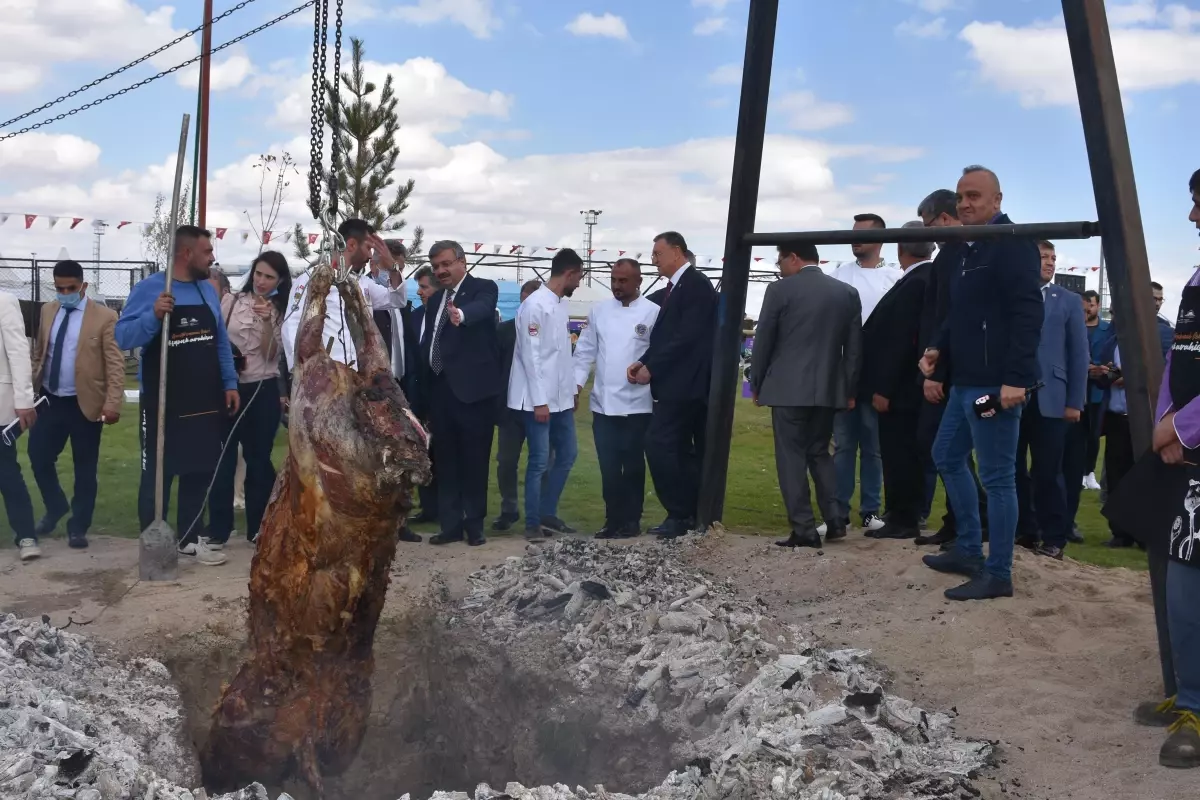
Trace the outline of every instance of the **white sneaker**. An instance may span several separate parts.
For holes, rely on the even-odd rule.
[[[236,510],[245,510],[246,507],[244,498],[235,498],[233,504],[233,508]]]
[[[1091,490],[1100,490],[1101,487],[1099,482],[1096,478],[1094,473],[1091,473],[1084,478],[1084,488]]]
[[[194,557],[197,563],[208,566],[217,566],[226,563],[227,559],[223,553],[212,550],[205,542],[198,542],[196,543],[190,543],[179,548],[179,554]]]
[[[36,539],[28,538],[18,541],[19,555],[21,561],[27,561],[36,559],[41,556],[41,551]]]
[[[204,544],[209,550],[216,551],[222,551],[224,548],[224,543],[220,542],[215,542],[207,537],[199,537],[200,542]]]
[[[863,522],[862,529],[868,531],[876,531],[881,529],[886,525],[883,519],[877,515],[873,514],[863,515]]]
[[[821,523],[816,529],[819,536],[823,537],[827,534],[828,527],[826,523]]]

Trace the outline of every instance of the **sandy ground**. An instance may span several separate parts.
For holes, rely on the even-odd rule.
[[[999,741],[1003,763],[980,783],[985,797],[1163,800],[1200,796],[1200,772],[1174,773],[1156,765],[1162,733],[1133,725],[1132,707],[1160,692],[1151,603],[1146,575],[1018,554],[1015,572],[1017,598],[976,604],[950,604],[940,593],[956,581],[923,568],[915,546],[868,540],[857,535],[821,551],[780,551],[768,539],[722,534],[710,536],[694,558],[695,566],[721,578],[730,577],[744,594],[759,596],[776,618],[813,630],[824,642],[870,649],[891,675],[895,691],[929,708],[958,709],[960,734]],[[187,649],[225,647],[227,656],[212,661],[222,665],[241,640],[251,549],[243,542],[234,543],[222,568],[182,564],[180,581],[170,584],[137,583],[137,541],[94,537],[89,551],[73,552],[58,540],[44,543],[45,558],[29,564],[17,563],[13,549],[0,552],[0,610],[26,616],[49,615],[53,623],[109,642],[125,653],[147,653],[168,659]],[[500,538],[483,548],[401,545],[385,616],[396,616],[434,583],[459,594],[470,571],[524,550],[518,538]],[[642,539],[633,546],[660,546]]]

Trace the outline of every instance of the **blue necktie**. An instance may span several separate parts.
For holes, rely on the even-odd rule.
[[[51,394],[57,394],[59,382],[63,352],[68,333],[69,317],[74,308],[63,308],[64,316],[60,326],[58,335],[54,343],[50,365],[50,370],[48,387]]]

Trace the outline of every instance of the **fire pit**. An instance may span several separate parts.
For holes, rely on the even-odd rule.
[[[955,738],[948,715],[924,711],[887,692],[864,650],[824,650],[804,632],[777,622],[758,601],[682,566],[690,540],[671,546],[623,547],[564,538],[472,575],[466,598],[435,581],[427,598],[379,627],[371,723],[355,763],[346,774],[326,782],[326,799],[523,800],[692,800],[696,798],[963,798],[977,796],[970,779],[991,757],[991,745]],[[0,797],[74,797],[84,800],[137,797],[197,798],[195,762],[191,744],[207,727],[207,713],[239,657],[234,647],[216,645],[204,660],[168,660],[172,674],[155,661],[118,662],[97,654],[87,640],[44,624],[9,617],[0,627]],[[306,800],[303,788],[254,786],[228,797],[273,799],[283,791]],[[45,717],[79,733],[75,738],[57,730],[22,739],[12,731],[36,728]],[[122,704],[127,717],[157,721],[156,725],[110,722]],[[24,710],[30,696],[39,698],[39,719]]]

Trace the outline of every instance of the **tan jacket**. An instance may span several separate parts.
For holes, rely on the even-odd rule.
[[[16,409],[30,409],[34,407],[34,393],[30,382],[29,343],[26,337],[24,321],[19,302],[15,295],[0,291],[0,428],[16,419]]]
[[[88,420],[98,421],[105,405],[120,408],[124,400],[125,368],[123,356],[115,340],[115,326],[118,316],[117,312],[89,298],[86,304],[80,331],[75,367],[76,394],[81,411]],[[54,320],[60,308],[57,300],[43,305],[38,335],[33,352],[33,384],[35,391],[41,391],[44,367]]]

